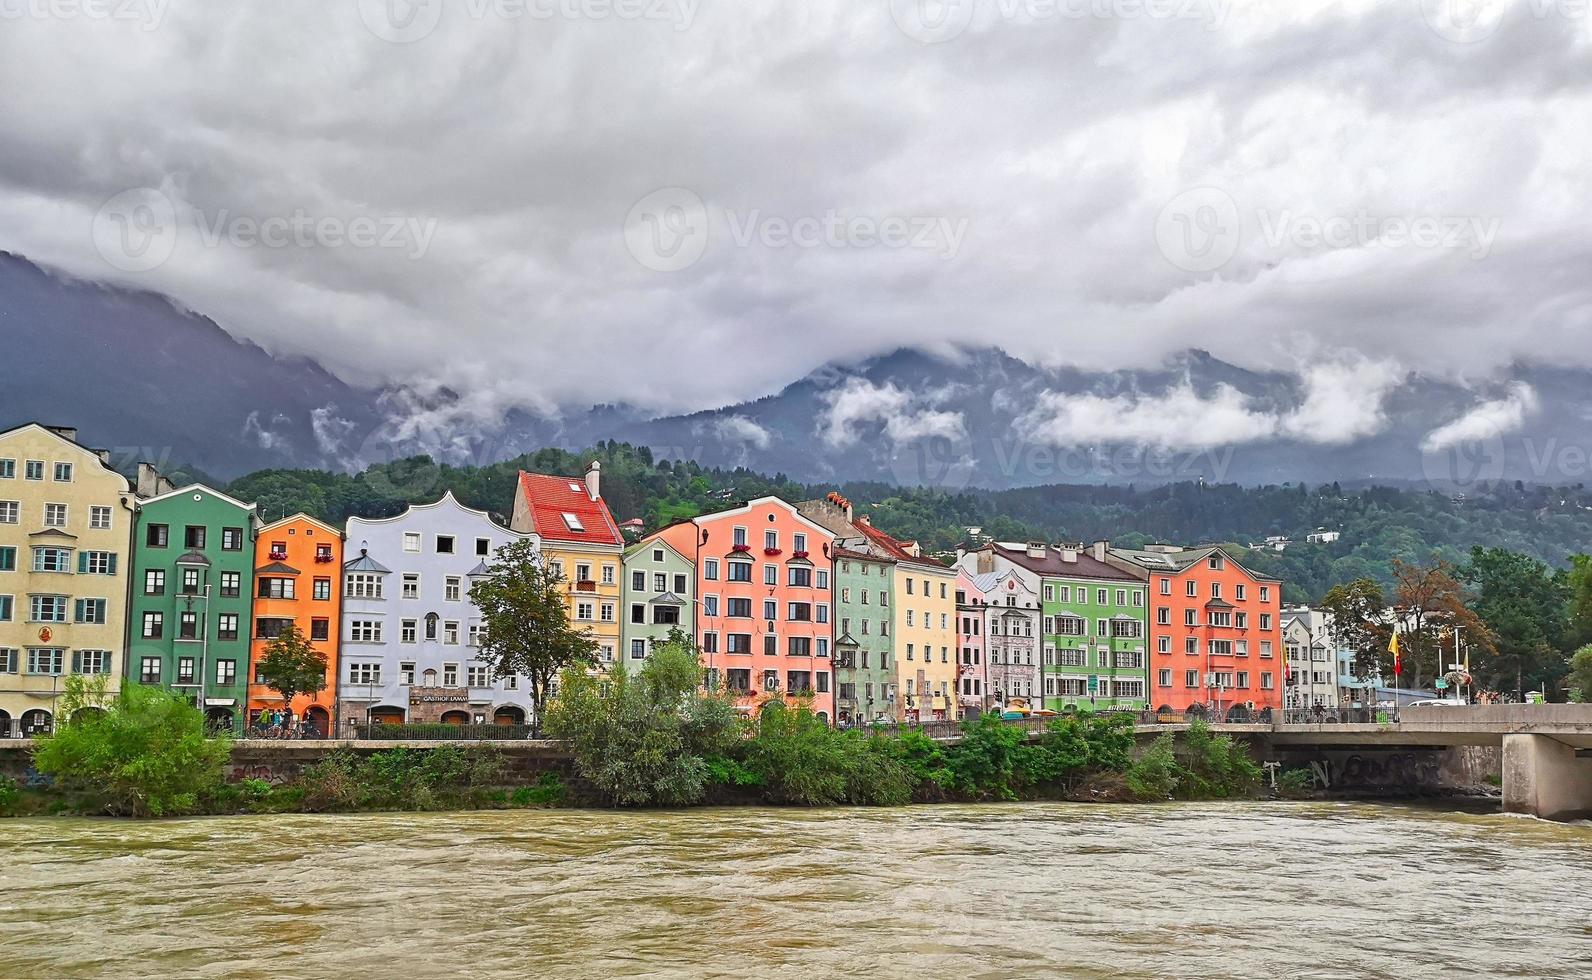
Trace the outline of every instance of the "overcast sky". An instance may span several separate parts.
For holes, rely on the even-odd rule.
[[[532,407],[624,400],[663,412],[714,407],[770,392],[823,363],[907,346],[998,345],[1025,358],[1106,367],[1150,365],[1193,345],[1247,367],[1292,369],[1314,357],[1365,367],[1378,386],[1409,368],[1476,378],[1513,359],[1591,364],[1592,22],[1584,0],[832,0],[448,0],[440,6],[389,0],[0,0],[0,246],[73,273],[159,289],[272,351],[309,354],[352,383],[433,379]]]

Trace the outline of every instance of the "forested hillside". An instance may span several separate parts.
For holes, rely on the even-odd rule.
[[[1474,545],[1510,549],[1562,568],[1571,554],[1592,551],[1592,498],[1584,489],[1505,485],[1457,499],[1438,492],[1377,488],[1347,490],[1336,485],[1251,488],[1185,483],[1149,488],[1062,485],[1002,491],[969,491],[953,494],[880,484],[803,485],[781,476],[702,467],[692,462],[654,461],[649,450],[610,442],[578,455],[551,449],[485,467],[440,466],[423,457],[375,466],[358,475],[302,470],[263,470],[230,483],[229,493],[257,503],[264,521],[302,510],[339,525],[349,516],[392,516],[410,503],[431,501],[451,489],[465,504],[504,515],[510,510],[519,469],[576,476],[592,458],[603,462],[603,494],[619,520],[641,516],[651,528],[767,494],[795,501],[839,489],[892,535],[922,541],[926,551],[949,552],[966,542],[968,526],[1000,540],[1090,541],[1104,538],[1130,547],[1156,541],[1247,545],[1275,534],[1293,539],[1286,552],[1254,551],[1245,559],[1259,571],[1284,579],[1289,601],[1316,601],[1333,585],[1363,577],[1391,583],[1393,559],[1420,562],[1435,557],[1461,563]],[[1306,545],[1304,536],[1319,527],[1340,531],[1343,537],[1329,545]]]

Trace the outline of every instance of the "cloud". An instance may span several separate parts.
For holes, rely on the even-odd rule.
[[[772,433],[766,428],[744,415],[734,415],[714,420],[713,431],[722,442],[740,444],[761,450],[768,449],[772,440]]]
[[[1016,420],[1017,433],[1026,439],[1065,448],[1117,444],[1184,450],[1198,450],[1270,439],[1277,434],[1278,420],[1273,414],[1256,407],[1250,398],[1230,385],[1217,384],[1208,396],[1200,394],[1187,380],[1158,396],[1137,393],[1112,396],[1047,392],[1041,394],[1034,408]]]
[[[1343,445],[1381,432],[1389,425],[1383,402],[1404,375],[1396,363],[1356,358],[1341,361],[1312,364],[1302,369],[1303,400],[1300,406],[1280,419],[1279,429],[1283,435],[1307,442],[1329,445]]]
[[[863,425],[870,423],[883,423],[883,434],[893,443],[913,442],[938,437],[957,439],[966,435],[963,413],[939,410],[932,406],[931,398],[946,397],[954,391],[954,386],[948,385],[931,395],[920,396],[899,387],[893,382],[876,384],[861,378],[852,378],[826,394],[830,406],[819,420],[819,433],[824,442],[835,448],[845,448],[858,442],[862,437]]]
[[[1422,451],[1428,453],[1439,452],[1464,443],[1480,442],[1510,433],[1522,427],[1527,419],[1538,411],[1539,401],[1536,391],[1528,384],[1515,382],[1505,396],[1480,403],[1465,414],[1429,432],[1422,442]]]
[[[462,407],[494,420],[513,406],[573,406],[620,400],[662,414],[716,408],[770,393],[828,361],[846,362],[903,346],[999,345],[1021,358],[1100,369],[1152,366],[1193,345],[1249,370],[1292,369],[1287,333],[1430,373],[1468,377],[1516,362],[1592,365],[1583,312],[1591,307],[1592,210],[1590,18],[1508,16],[1491,36],[1458,47],[1431,27],[1417,2],[1173,4],[1230,11],[1219,24],[1175,17],[1004,18],[1001,4],[978,4],[982,18],[957,39],[927,46],[900,30],[885,0],[704,4],[691,21],[513,17],[498,3],[471,17],[451,2],[433,34],[409,44],[386,43],[360,19],[380,3],[279,0],[255,4],[165,3],[158,29],[112,17],[7,17],[0,33],[0,91],[15,93],[0,131],[0,247],[89,279],[112,278],[166,293],[273,352],[310,355],[349,382],[379,386],[425,381],[472,393]],[[726,212],[778,222],[968,221],[958,252],[848,240],[811,247],[734,242]],[[166,262],[145,272],[111,266],[95,244],[95,212],[115,194],[160,187],[185,219]],[[689,189],[708,212],[701,260],[677,273],[646,268],[628,250],[624,221],[636,203],[670,185]],[[1167,204],[1202,186],[1230,196],[1239,219],[1232,260],[1212,272],[1188,272],[1169,260],[1155,231]],[[302,216],[342,226],[361,218],[435,224],[426,248],[247,243],[210,230]],[[1311,225],[1361,215],[1499,222],[1487,259],[1464,248],[1391,246],[1385,237],[1312,245]],[[1332,408],[1330,387],[1286,425],[1326,443],[1377,424],[1358,404]],[[953,419],[921,418],[895,432],[949,429]]]

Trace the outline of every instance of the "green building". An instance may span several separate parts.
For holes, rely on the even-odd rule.
[[[212,724],[241,732],[246,709],[254,582],[255,535],[258,525],[254,505],[241,502],[202,485],[194,485],[138,502],[133,533],[127,675],[133,680],[182,692],[201,704]]]
[[[1078,547],[994,543],[964,556],[961,563],[976,575],[1018,568],[1039,586],[1043,612],[1042,681],[1045,707],[1056,711],[1072,707],[1099,710],[1145,710],[1148,696],[1148,576],[1109,562],[1107,546]]]
[[[841,727],[894,720],[893,638],[890,633],[891,613],[895,605],[894,586],[894,560],[861,551],[838,548],[834,552],[835,641],[836,719]]]
[[[695,567],[693,562],[656,535],[636,543],[625,552],[623,559],[624,577],[621,606],[625,610],[621,636],[622,657],[633,667],[638,667],[646,658],[655,644],[666,639],[671,631],[677,628],[689,636],[695,636],[694,615],[697,598],[694,593]]]

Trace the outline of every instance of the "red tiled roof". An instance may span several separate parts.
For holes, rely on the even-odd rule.
[[[877,546],[897,562],[906,562],[931,567],[943,567],[933,560],[913,555],[902,546],[911,542],[902,542],[868,523],[859,520],[854,523],[855,528],[863,534],[869,541]]]
[[[592,500],[582,478],[571,478],[530,473],[521,471],[519,490],[528,506],[534,529],[545,541],[558,541],[623,546],[624,540],[603,499]],[[574,515],[585,531],[572,531],[563,517],[565,513]]]

